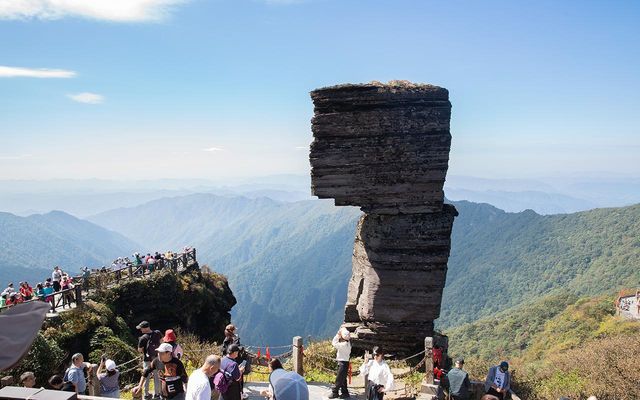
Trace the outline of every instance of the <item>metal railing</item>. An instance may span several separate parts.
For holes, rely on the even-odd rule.
[[[15,305],[37,301],[48,301],[51,305],[51,311],[55,313],[61,309],[65,309],[68,304],[70,309],[82,305],[84,301],[84,297],[88,295],[90,290],[99,291],[117,284],[124,280],[131,280],[135,278],[147,277],[158,271],[169,269],[176,273],[182,273],[197,264],[196,253],[196,249],[192,248],[186,252],[175,254],[173,258],[157,260],[153,265],[144,263],[139,265],[129,264],[122,268],[116,270],[110,269],[95,269],[86,276],[79,275],[72,278],[74,287],[55,292],[45,297],[39,297],[34,293],[34,298],[18,303],[0,307],[0,312]]]

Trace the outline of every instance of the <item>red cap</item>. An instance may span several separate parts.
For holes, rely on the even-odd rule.
[[[176,341],[176,336],[173,329],[169,329],[165,331],[165,335],[163,339],[163,342],[169,342]]]

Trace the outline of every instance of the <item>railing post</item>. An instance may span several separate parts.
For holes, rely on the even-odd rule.
[[[196,249],[194,248],[192,249],[193,257],[193,261],[195,262],[197,261],[196,256]]]
[[[425,380],[427,384],[434,384],[433,367],[433,337],[425,337],[425,355],[424,353],[425,361]]]
[[[129,277],[129,279],[133,279],[134,275],[133,269],[133,265],[128,265]]]
[[[88,387],[90,396],[100,396],[101,394],[100,383],[97,376],[97,365],[93,364],[92,365],[92,366],[89,377],[89,383]]]
[[[76,307],[79,307],[83,305],[82,291],[82,287],[78,285],[74,287],[75,291],[75,295]]]
[[[303,344],[302,337],[298,336],[293,337],[292,352],[292,356],[293,368],[294,372],[298,373],[299,375],[304,376],[303,363]]]
[[[14,380],[13,376],[5,376],[0,379],[0,388],[7,386],[13,386],[14,384]]]

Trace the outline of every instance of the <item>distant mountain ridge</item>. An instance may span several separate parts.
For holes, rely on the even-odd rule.
[[[292,332],[325,336],[336,328],[332,325],[341,319],[349,276],[355,228],[360,212],[357,208],[333,206],[332,201],[308,201],[284,203],[265,198],[226,197],[209,194],[199,194],[173,198],[159,199],[137,207],[115,210],[90,217],[92,221],[112,229],[118,229],[124,234],[150,246],[164,248],[178,243],[196,246],[199,262],[228,275],[231,288],[238,301],[232,312],[244,339],[249,341],[278,342],[289,341]],[[178,228],[166,234],[166,227],[180,221]]]
[[[240,327],[247,341],[288,342],[292,334],[329,335],[341,321],[351,267],[351,259],[355,227],[361,211],[355,208],[333,206],[331,201],[310,201],[283,203],[267,199],[231,198],[206,194],[162,199],[129,209],[114,210],[92,217],[92,221],[122,233],[149,246],[179,246],[190,243],[197,247],[199,260],[228,275],[231,287],[239,303],[233,310],[234,320]],[[640,276],[634,266],[640,265],[637,243],[639,236],[640,206],[594,210],[575,214],[543,216],[531,211],[508,213],[487,204],[463,202],[453,202],[461,213],[454,224],[452,250],[439,327],[451,327],[488,316],[563,287],[578,294],[595,294],[625,285],[640,285]],[[183,226],[168,235],[163,235],[166,225],[181,220]]]
[[[0,246],[3,250],[0,254],[0,278],[3,282],[9,280],[16,281],[41,277],[43,273],[56,265],[60,265],[64,269],[74,273],[78,272],[83,265],[95,267],[107,264],[116,257],[130,254],[140,246],[122,235],[60,211],[54,211],[46,214],[21,217],[8,213],[0,212]]]
[[[633,287],[640,286],[640,205],[618,208],[598,209],[571,214],[541,216],[530,210],[519,213],[508,213],[486,204],[477,204],[463,201],[454,203],[460,214],[455,222],[452,234],[452,248],[439,326],[454,326],[488,316],[559,289],[582,295],[595,295],[624,286]]]

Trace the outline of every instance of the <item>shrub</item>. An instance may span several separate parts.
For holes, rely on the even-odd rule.
[[[56,371],[64,370],[64,363],[65,353],[54,341],[46,338],[42,333],[38,333],[28,353],[16,367],[11,370],[7,371],[7,375],[12,375],[17,383],[22,372],[30,371],[34,372],[36,379],[36,385],[41,386],[47,386],[47,379]]]

